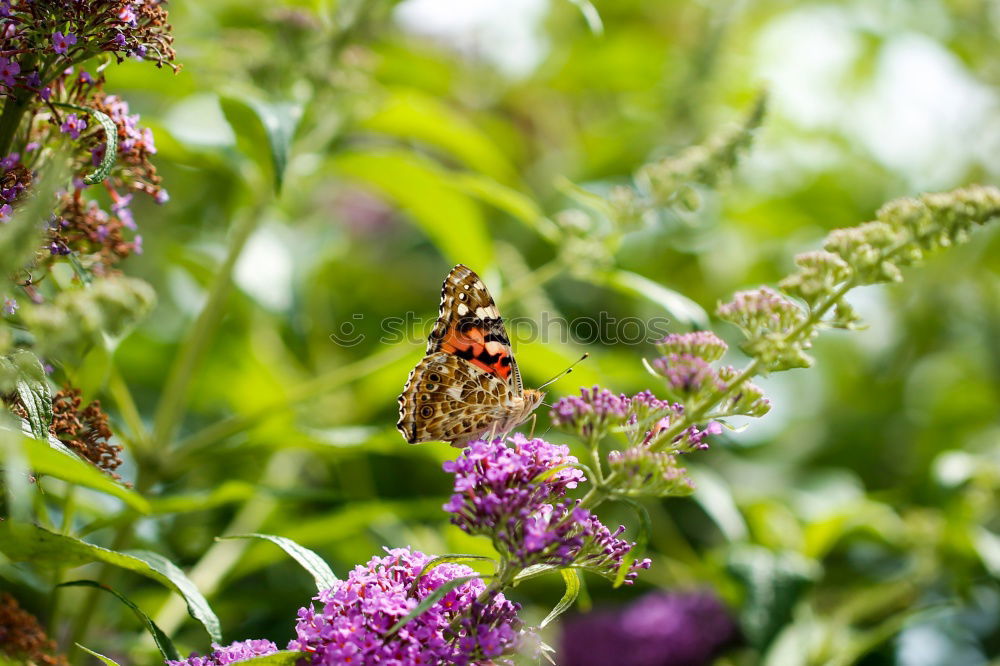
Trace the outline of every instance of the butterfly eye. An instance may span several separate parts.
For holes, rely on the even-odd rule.
[[[433,416],[434,411],[432,407],[428,405],[421,408],[420,413],[422,417],[428,418]]]

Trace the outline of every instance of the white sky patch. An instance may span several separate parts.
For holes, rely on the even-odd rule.
[[[548,46],[541,24],[548,10],[549,0],[473,0],[464,2],[452,0],[405,0],[395,8],[395,18],[402,27],[411,32],[436,39],[464,54],[482,58],[498,67],[504,73],[513,77],[526,76],[534,70],[547,54]]]
[[[947,187],[962,179],[971,162],[976,161],[974,148],[979,143],[981,134],[1000,109],[995,93],[974,78],[956,57],[940,44],[922,35],[906,34],[892,38],[882,49],[869,93],[864,96],[854,117],[856,124],[852,129],[878,160],[894,170],[906,174],[916,189]]]
[[[756,46],[757,75],[769,85],[774,113],[805,130],[826,130],[838,133],[907,180],[911,190],[948,188],[962,181],[970,166],[983,161],[992,172],[1000,174],[1000,99],[995,92],[974,77],[954,54],[930,37],[912,32],[893,33],[879,47],[869,77],[858,79],[856,73],[861,58],[866,57],[861,33],[865,30],[863,13],[852,7],[809,7],[782,14],[763,30]]]
[[[240,256],[234,271],[235,282],[264,307],[273,311],[285,311],[292,305],[292,286],[294,267],[291,249],[277,228],[265,226],[252,235]]]

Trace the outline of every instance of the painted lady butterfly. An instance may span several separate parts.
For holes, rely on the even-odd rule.
[[[525,421],[542,401],[545,393],[534,389],[525,389],[499,312],[485,285],[476,273],[461,264],[451,270],[443,285],[438,319],[429,337],[425,356],[411,372],[399,398],[400,416],[397,427],[410,444],[444,439],[457,448],[483,436],[505,434]]]

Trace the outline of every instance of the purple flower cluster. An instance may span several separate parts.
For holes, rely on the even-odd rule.
[[[725,390],[725,382],[721,381],[709,363],[702,358],[688,353],[673,353],[653,360],[651,365],[656,372],[667,380],[667,386],[669,391],[676,396],[683,399],[699,395],[704,391]]]
[[[733,643],[737,637],[736,626],[726,609],[715,596],[708,593],[673,594],[654,592],[620,609],[599,610],[563,620],[559,666],[605,666],[609,664],[620,666],[702,666],[709,663],[725,647]]]
[[[632,495],[673,496],[686,495],[694,490],[693,482],[687,477],[685,469],[678,464],[677,456],[672,453],[650,451],[646,446],[635,446],[622,451],[611,451],[607,458],[610,469],[618,474],[619,482],[616,486],[619,492]]]
[[[255,657],[268,655],[278,652],[277,646],[271,641],[256,639],[236,642],[224,647],[212,643],[213,652],[205,656],[200,656],[195,653],[186,658],[179,661],[169,660],[165,662],[167,666],[222,666],[247,660]]]
[[[735,294],[731,302],[721,305],[716,309],[719,317],[738,325],[751,337],[758,337],[768,332],[782,332],[800,323],[804,317],[802,309],[794,303],[769,287],[763,287],[756,290],[742,291]]]
[[[571,466],[578,460],[569,454],[567,447],[515,434],[509,440],[513,446],[508,446],[501,440],[472,442],[457,459],[444,464],[445,471],[455,475],[454,495],[443,508],[453,514],[452,522],[468,533],[490,536],[497,550],[514,560],[521,568],[541,564],[587,568],[608,577],[615,576],[622,561],[634,544],[618,539],[624,527],[612,533],[596,516],[573,501],[557,501],[570,489],[586,479],[581,471]],[[648,568],[648,561],[635,561],[625,579],[632,583],[639,569]]]
[[[606,389],[595,386],[591,389],[581,388],[581,396],[569,396],[559,399],[553,406],[550,415],[553,425],[564,428],[576,433],[585,440],[603,436],[609,428],[625,423],[629,406],[629,399],[624,395],[616,395]]]
[[[681,334],[671,334],[654,344],[663,355],[676,354],[688,354],[699,357],[709,362],[715,361],[721,358],[729,347],[711,331],[699,331]]]
[[[487,587],[477,578],[459,585],[387,639],[386,632],[436,589],[448,581],[475,574],[473,570],[463,565],[447,563],[434,567],[418,578],[431,557],[408,549],[393,549],[384,557],[375,557],[365,566],[357,566],[345,580],[318,595],[320,609],[304,608],[299,611],[295,638],[288,645],[288,649],[310,652],[313,666],[323,666],[392,664],[398,666],[448,664],[497,664],[496,658],[513,652],[520,646],[523,636],[522,625],[516,614],[520,607],[497,593],[485,600],[481,598]]]
[[[64,66],[93,55],[95,51],[112,52],[120,62],[126,57],[138,57],[153,61],[159,66],[171,65],[174,55],[166,11],[161,0],[75,0],[71,3],[57,2],[14,2],[2,0],[0,4],[0,18],[4,19],[0,32],[3,51],[17,53],[27,62],[46,62],[54,55],[60,56]],[[40,85],[37,72],[33,72],[36,81],[22,76],[27,87],[37,90]],[[5,77],[0,77],[11,87]],[[10,74],[18,75],[19,69]]]

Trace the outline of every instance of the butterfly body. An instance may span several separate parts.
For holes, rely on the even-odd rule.
[[[429,337],[425,356],[411,372],[399,400],[400,416],[397,427],[409,443],[443,440],[460,447],[474,439],[507,433],[525,421],[542,401],[544,394],[540,391],[524,388],[502,319],[484,283],[472,270],[459,264],[449,274],[444,282],[438,319]]]

